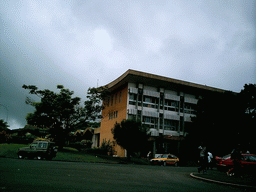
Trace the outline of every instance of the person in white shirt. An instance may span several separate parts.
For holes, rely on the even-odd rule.
[[[209,168],[213,169],[213,162],[212,159],[213,161],[213,156],[211,152],[208,152],[208,170]]]

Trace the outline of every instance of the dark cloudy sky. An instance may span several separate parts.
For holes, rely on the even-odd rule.
[[[22,127],[26,124],[25,115],[33,111],[32,107],[25,104],[25,99],[29,91],[21,89],[23,84],[36,85],[41,89],[47,89],[56,90],[56,85],[61,84],[75,92],[76,96],[85,98],[88,87],[94,87],[106,84],[118,77],[128,69],[132,69],[187,81],[238,92],[242,89],[245,83],[256,83],[256,0],[216,0],[212,1],[198,0],[121,0],[102,1],[98,0],[12,0],[1,0],[0,6],[0,118],[7,120],[11,129]]]

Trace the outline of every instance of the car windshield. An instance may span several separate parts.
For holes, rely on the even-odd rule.
[[[38,147],[41,148],[46,148],[47,147],[47,143],[39,143]]]
[[[227,156],[223,156],[222,159],[227,159],[232,155],[225,155]]]
[[[35,143],[33,143],[29,146],[32,148],[36,148],[37,144]]]

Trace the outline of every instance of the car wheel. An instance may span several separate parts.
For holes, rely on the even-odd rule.
[[[178,166],[178,162],[175,162],[174,166],[177,167]]]
[[[42,158],[39,154],[39,156],[37,156],[37,160],[42,160]]]
[[[24,157],[22,154],[18,154],[18,158],[21,159],[25,158]]]
[[[163,166],[166,166],[166,161],[164,161],[163,164]]]

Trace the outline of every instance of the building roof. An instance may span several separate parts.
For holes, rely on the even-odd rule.
[[[190,89],[190,90],[194,89],[198,89],[202,91],[224,92],[227,91],[222,89],[212,87],[189,82],[175,79],[157,75],[129,69],[123,74],[119,77],[110,83],[105,86],[110,90],[110,91],[122,86],[128,83],[128,82],[133,83],[138,83],[150,86],[156,86],[160,88],[171,89],[177,90]]]

